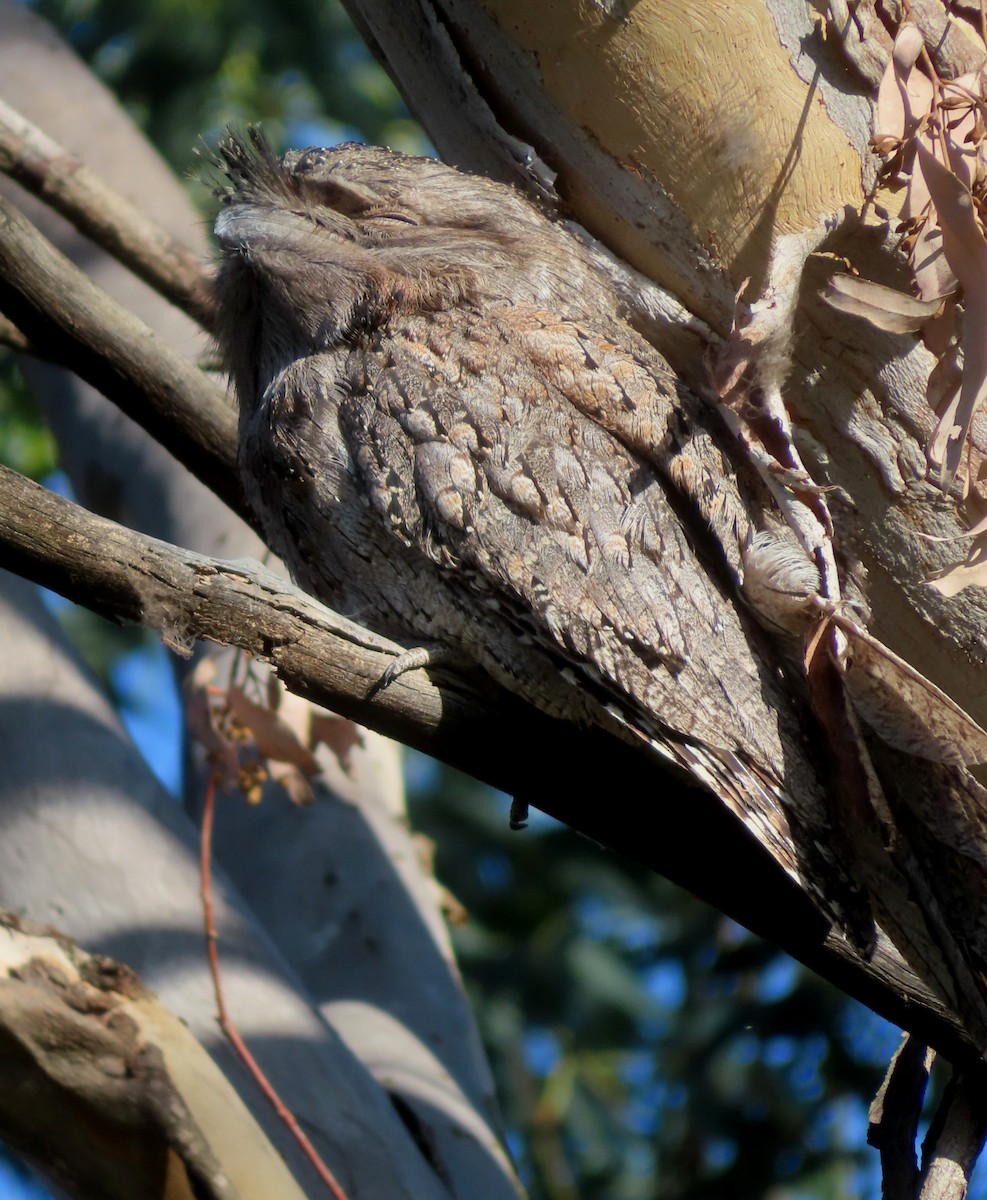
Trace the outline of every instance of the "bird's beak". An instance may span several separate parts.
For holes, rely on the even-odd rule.
[[[314,229],[312,222],[306,215],[256,204],[234,203],[220,209],[215,221],[214,229],[217,239],[224,250],[242,252],[302,248],[302,243],[312,236]]]

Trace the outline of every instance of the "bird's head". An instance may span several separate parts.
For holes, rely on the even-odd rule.
[[[257,130],[243,138],[231,135],[220,146],[220,164],[227,179],[215,228],[224,255],[219,280],[221,338],[241,388],[240,347],[246,337],[252,345],[252,361],[269,372],[302,355],[355,342],[370,335],[395,314],[458,307],[482,311],[491,306],[529,303],[565,316],[613,305],[606,283],[575,240],[511,187],[459,172],[433,159],[400,155],[377,147],[353,144],[293,151],[278,159]]]

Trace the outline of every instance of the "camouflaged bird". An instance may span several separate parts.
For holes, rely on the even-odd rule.
[[[247,497],[297,581],[338,611],[406,646],[450,647],[551,715],[586,722],[612,713],[725,799],[772,844],[779,783],[770,766],[785,760],[778,714],[791,710],[773,673],[752,653],[733,590],[741,577],[740,549],[751,536],[743,499],[702,404],[680,385],[663,359],[620,316],[611,282],[574,237],[511,188],[440,164],[361,145],[292,151],[279,161],[256,133],[247,140],[230,137],[219,152],[228,180],[215,228],[224,254],[218,282],[222,344],[240,400],[241,469]]]

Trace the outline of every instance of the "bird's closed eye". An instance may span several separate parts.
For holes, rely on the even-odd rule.
[[[415,217],[408,213],[388,210],[373,211],[366,214],[366,219],[371,220],[377,220],[392,221],[410,225],[416,226],[420,223]]]

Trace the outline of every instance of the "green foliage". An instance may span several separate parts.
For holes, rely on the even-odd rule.
[[[234,5],[213,0],[161,0],[136,6],[131,0],[39,0],[34,8],[55,23],[99,76],[120,96],[135,119],[180,175],[196,169],[194,149],[200,137],[212,145],[227,125],[261,121],[274,145],[329,143],[358,135],[400,150],[421,152],[427,144],[385,72],[370,56],[339,3],[308,0],[239,0]]]
[[[12,352],[0,348],[0,462],[38,481],[53,470],[57,459],[57,448],[52,437],[38,415],[36,407],[30,395]]]

